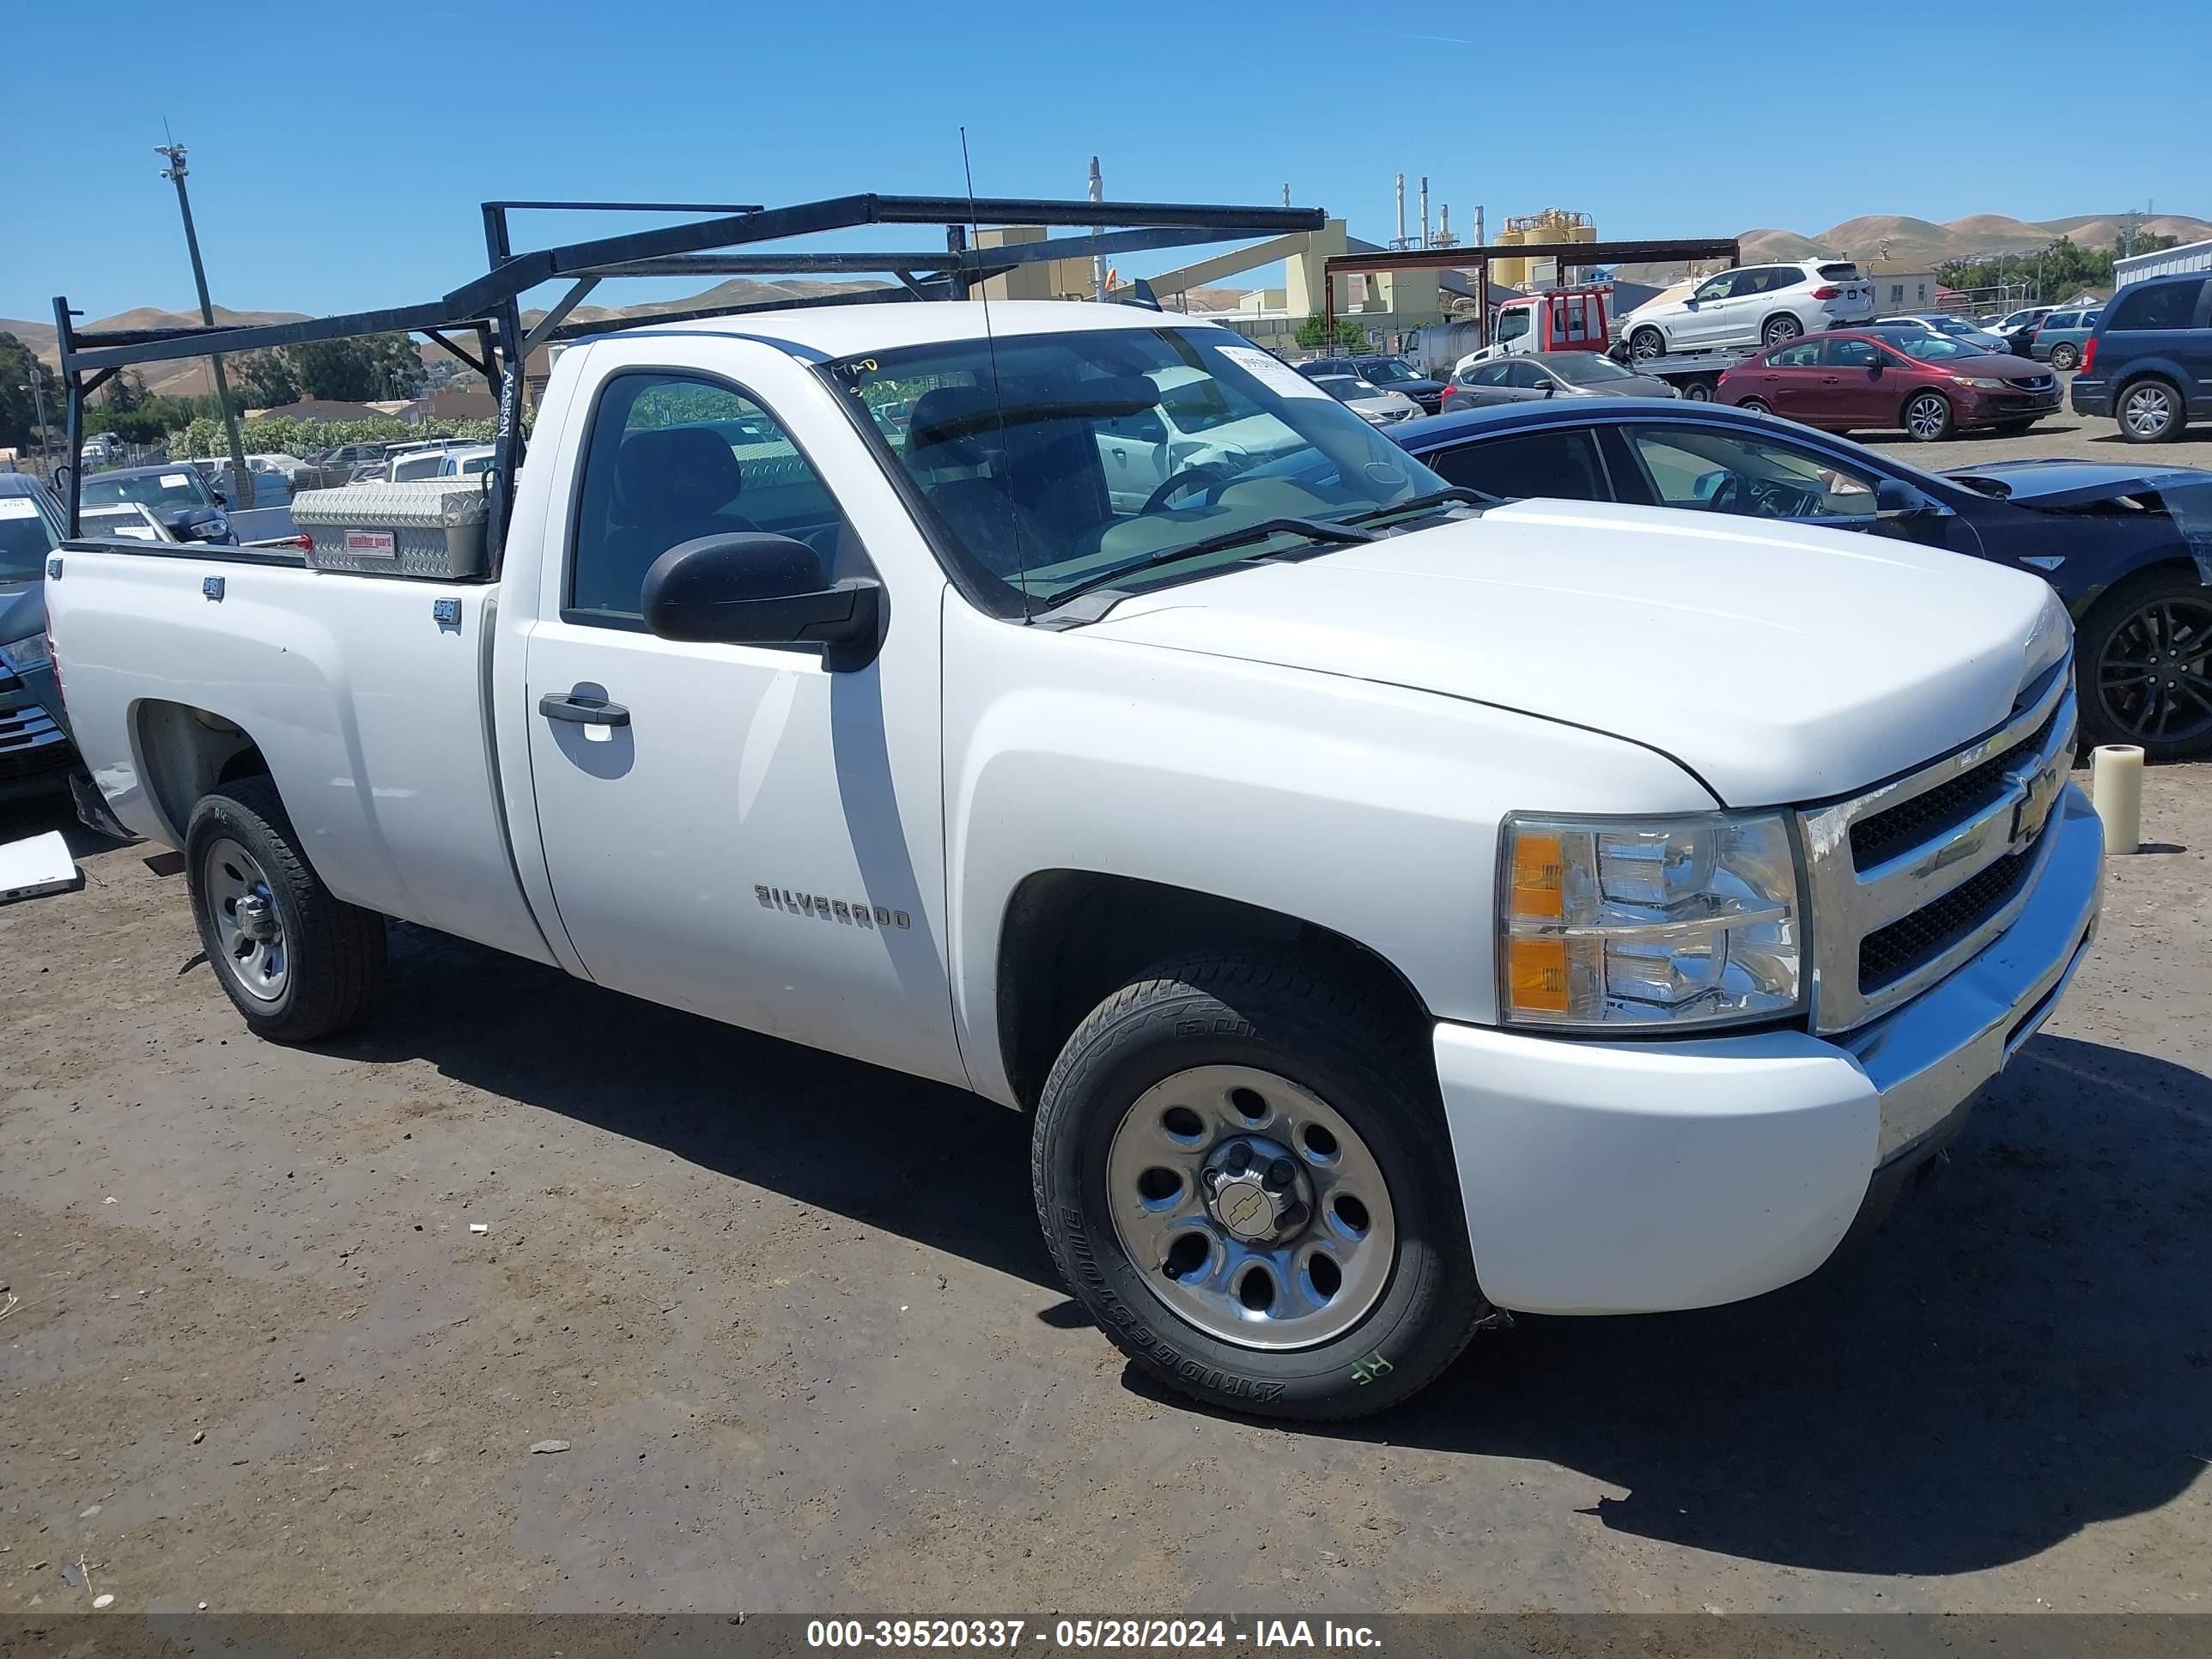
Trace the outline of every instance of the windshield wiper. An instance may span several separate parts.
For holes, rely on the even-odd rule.
[[[1346,523],[1284,515],[1270,519],[1172,549],[1160,550],[1144,558],[1089,576],[1054,595],[1045,608],[1053,610],[1083,594],[1109,587],[1132,575],[1211,553],[1227,550],[1279,534],[1296,534],[1316,542],[1348,545],[1366,544],[1382,539],[1379,532],[1357,528]]]
[[[1365,513],[1354,515],[1346,522],[1356,525],[1365,524],[1387,515],[1431,508],[1457,503],[1485,507],[1502,505],[1504,499],[1463,487],[1450,487],[1399,501],[1388,503]]]

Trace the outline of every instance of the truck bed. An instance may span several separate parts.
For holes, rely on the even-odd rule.
[[[489,688],[496,586],[370,578],[310,570],[295,551],[75,540],[60,550],[61,576],[46,587],[56,652],[87,763],[122,821],[137,834],[180,847],[193,799],[216,782],[233,725],[259,749],[319,876],[341,899],[542,961],[552,961],[514,875],[493,741]]]

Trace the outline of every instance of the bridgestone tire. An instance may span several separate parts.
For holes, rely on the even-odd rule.
[[[381,988],[386,954],[386,922],[382,915],[339,901],[324,885],[303,856],[276,787],[265,776],[234,780],[199,801],[191,817],[185,850],[186,872],[203,948],[218,981],[255,1036],[288,1044],[315,1042],[355,1025],[369,1012]],[[267,1000],[246,989],[222,946],[204,876],[207,850],[224,838],[246,849],[265,876],[289,957],[286,981],[279,997]]]
[[[1071,1036],[1046,1080],[1031,1143],[1033,1185],[1041,1223],[1061,1277],[1105,1333],[1140,1368],[1169,1386],[1213,1407],[1281,1418],[1339,1420],[1381,1411],[1417,1393],[1453,1362],[1489,1309],[1477,1285],[1450,1146],[1422,1028],[1412,1027],[1327,958],[1292,952],[1243,951],[1180,957],[1160,963],[1099,1004]],[[1397,1241],[1389,1275],[1372,1307],[1342,1334],[1305,1348],[1262,1349],[1228,1341],[1203,1330],[1167,1305],[1121,1245],[1109,1206],[1106,1166],[1115,1133],[1133,1103],[1157,1083],[1194,1067],[1244,1066],[1273,1073],[1326,1101],[1364,1140],[1385,1180]]]

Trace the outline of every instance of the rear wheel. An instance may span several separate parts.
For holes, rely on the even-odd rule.
[[[2071,343],[2063,342],[2053,346],[2049,360],[2054,368],[2062,371],[2070,371],[2078,368],[2080,361],[2080,349]]]
[[[1915,394],[1905,402],[1900,420],[1908,436],[1916,442],[1935,442],[1949,437],[1954,428],[1955,416],[1950,402],[1940,393],[1927,390]]]
[[[1296,1419],[1343,1419],[1382,1409],[1415,1393],[1451,1363],[1484,1314],[1434,1079],[1413,1059],[1425,1051],[1384,1004],[1349,986],[1330,962],[1306,956],[1257,951],[1186,957],[1163,963],[1099,1005],[1070,1038],[1047,1081],[1034,1127],[1032,1173],[1040,1220],[1060,1274],[1109,1338],[1140,1367],[1186,1395],[1231,1409]]]
[[[1646,326],[1634,331],[1630,339],[1630,350],[1632,360],[1640,362],[1654,360],[1666,354],[1666,343],[1663,334],[1657,328]]]
[[[2157,570],[2118,586],[2094,606],[2079,629],[2083,729],[2093,742],[2140,744],[2153,763],[2197,759],[2212,754],[2212,592],[2186,568]]]
[[[1680,389],[1680,395],[1686,400],[1711,402],[1713,397],[1713,386],[1711,381],[1704,380],[1694,380],[1686,383]]]
[[[1771,349],[1784,344],[1801,337],[1804,331],[1802,322],[1792,313],[1778,313],[1767,319],[1763,327],[1761,337],[1765,348]]]
[[[1742,409],[1759,415],[1771,415],[1772,410],[1770,405],[1762,399],[1756,398],[1747,398],[1737,406]]]
[[[309,1042],[344,1030],[365,1017],[380,988],[386,955],[385,918],[335,898],[307,865],[274,784],[264,776],[234,780],[198,802],[191,817],[185,848],[187,876],[204,951],[226,994],[256,1035],[281,1042]]]
[[[2122,389],[2115,404],[2121,434],[2127,441],[2142,443],[2162,441],[2176,437],[2182,428],[2182,404],[2179,391],[2168,382],[2151,377],[2132,381]]]

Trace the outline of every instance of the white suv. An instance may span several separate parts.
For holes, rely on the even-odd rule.
[[[1634,359],[1651,359],[1670,352],[1742,346],[1770,348],[1810,331],[1866,323],[1875,316],[1874,289],[1851,262],[1812,260],[1789,264],[1753,265],[1723,270],[1698,285],[1684,298],[1653,301],[1620,319],[1615,327]]]

